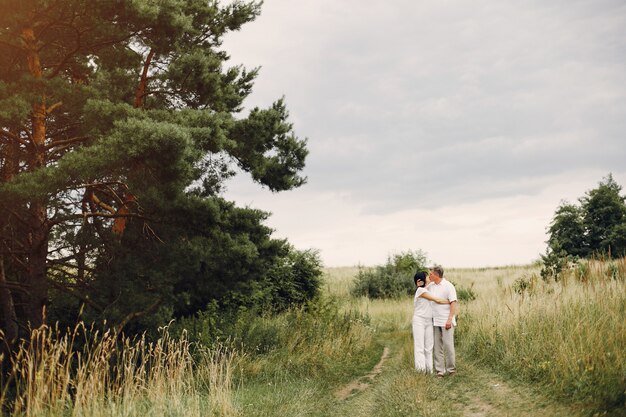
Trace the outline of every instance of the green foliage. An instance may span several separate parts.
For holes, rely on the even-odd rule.
[[[623,274],[624,271],[620,271],[620,270],[619,266],[615,263],[610,261],[607,265],[606,272],[607,276],[614,280],[625,280],[625,276]]]
[[[549,252],[574,257],[582,257],[610,255],[616,257],[624,256],[626,252],[626,210],[625,197],[620,194],[622,187],[615,182],[611,173],[599,183],[598,187],[587,192],[585,196],[579,199],[580,206],[564,202],[558,207],[548,230],[549,235],[548,244]]]
[[[9,203],[0,206],[0,246],[10,249],[3,261],[10,285],[30,290],[1,296],[1,300],[14,299],[16,317],[24,329],[41,318],[45,306],[48,318],[69,322],[78,319],[103,321],[132,332],[153,328],[174,318],[194,314],[216,301],[221,309],[261,305],[278,311],[316,297],[319,286],[319,260],[313,252],[298,252],[283,241],[271,238],[271,229],[263,225],[268,213],[238,206],[221,198],[224,182],[238,172],[248,173],[254,181],[274,191],[291,190],[307,181],[301,174],[307,154],[306,140],[295,136],[284,99],[242,115],[243,102],[251,92],[258,70],[229,64],[229,55],[221,48],[224,35],[255,19],[260,12],[260,1],[238,1],[226,4],[203,0],[71,1],[10,2],[0,15],[0,155],[0,201]],[[0,327],[11,321],[9,317],[0,316]],[[35,129],[41,136],[35,144]]]
[[[336,301],[326,298],[319,298],[300,307],[292,307],[278,314],[267,312],[259,314],[258,310],[242,308],[223,314],[215,304],[192,317],[182,318],[171,326],[174,332],[186,332],[190,340],[205,346],[210,346],[228,341],[229,344],[251,355],[272,353],[287,349],[292,351],[309,350],[309,352],[317,350],[324,345],[339,344],[345,344],[346,350],[360,351],[364,346],[356,346],[348,340],[338,340],[351,335],[369,339],[373,333],[369,317],[356,311],[341,312]]]
[[[359,272],[355,279],[351,290],[351,294],[356,297],[365,296],[372,298],[400,298],[415,292],[415,285],[413,280],[413,276],[417,270],[426,270],[427,257],[425,253],[420,250],[397,253],[388,257],[387,262],[383,265],[372,268],[359,268]]]
[[[298,251],[291,248],[286,256],[279,258],[275,264],[269,270],[260,282],[259,295],[253,296],[261,305],[274,311],[280,312],[294,306],[299,306],[317,298],[320,293],[322,271],[321,266],[321,261],[317,252],[311,250],[305,251]]]
[[[174,215],[167,228],[161,227],[159,231],[162,240],[146,239],[141,231],[130,226],[121,243],[109,246],[107,262],[96,263],[91,284],[82,295],[91,301],[82,308],[82,319],[88,321],[106,319],[113,322],[121,322],[138,306],[154,306],[151,313],[137,317],[125,329],[131,333],[155,328],[173,318],[188,316],[203,311],[205,315],[217,314],[226,316],[242,308],[257,312],[281,311],[293,306],[302,305],[318,296],[321,283],[321,261],[314,251],[298,251],[284,241],[271,239],[271,229],[260,224],[267,214],[257,210],[237,208],[222,200],[212,200],[220,204],[214,206],[205,200],[197,199],[197,211],[189,212],[187,216]],[[54,291],[51,298],[52,304],[51,318],[70,324],[78,317],[62,315],[70,311],[78,311],[81,300],[69,299],[65,293]],[[220,220],[216,224],[204,223],[209,209],[214,210],[213,215]],[[142,257],[127,250],[128,246],[141,251]],[[107,306],[104,318],[99,306]],[[190,207],[177,207],[185,213]],[[179,222],[175,220],[196,220]]]
[[[457,284],[451,281],[450,282],[454,285],[457,295],[457,299],[462,302],[469,302],[474,300],[477,298],[477,294],[473,287],[474,283],[471,283],[469,287],[465,287]]]
[[[531,295],[535,292],[537,284],[537,275],[533,274],[529,276],[524,275],[518,278],[514,281],[511,287],[514,292],[520,295],[528,294]]]
[[[337,415],[337,399],[332,393],[354,378],[361,377],[369,372],[380,359],[383,348],[376,340],[376,329],[371,325],[369,316],[357,311],[347,311],[334,300],[323,297],[302,307],[293,308],[278,314],[259,315],[251,311],[242,311],[225,320],[219,345],[229,346],[242,353],[232,371],[238,415],[256,415],[260,416],[279,415]],[[180,331],[186,330],[186,334],[201,346],[210,346],[215,341],[193,331],[201,328],[200,317],[175,322],[172,327]]]
[[[556,252],[549,250],[545,255],[541,255],[543,264],[540,275],[544,281],[559,281],[562,273],[569,268],[573,261],[572,257],[568,256],[564,251]]]
[[[610,174],[596,188],[590,191],[581,200],[583,215],[583,223],[585,227],[587,244],[592,252],[603,254],[610,254],[616,257],[626,255],[625,237],[622,232],[626,229],[626,210],[625,197],[620,195],[622,187],[615,182]]]
[[[553,219],[548,230],[549,236],[548,245],[554,253],[563,251],[568,254],[574,256],[586,256],[588,251],[585,241],[585,229],[582,220],[582,209],[578,206],[564,202],[563,201],[556,211]]]
[[[547,253],[541,256],[543,263],[541,275],[544,280],[558,280],[561,273],[570,266],[576,263],[578,258],[603,257],[620,257],[626,255],[626,208],[625,197],[620,195],[622,187],[615,182],[611,173],[599,183],[598,187],[587,192],[585,196],[579,199],[580,206],[564,202],[558,207],[548,230],[549,235]],[[584,269],[586,264],[578,263],[577,277],[584,281],[588,275]]]

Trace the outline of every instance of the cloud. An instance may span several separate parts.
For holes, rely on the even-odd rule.
[[[467,208],[469,213],[502,209],[494,202],[520,199],[530,206],[526,210],[544,209],[543,221],[553,213],[544,202],[562,198],[546,194],[568,188],[571,177],[592,187],[607,173],[621,174],[626,156],[626,4],[617,0],[540,2],[536,1],[417,2],[404,0],[363,4],[354,0],[333,1],[328,0],[266,0],[260,18],[226,40],[225,47],[231,54],[233,62],[263,67],[248,106],[265,106],[285,94],[297,134],[309,138],[310,154],[305,172],[310,182],[292,195],[312,205],[336,206],[335,216],[344,215],[341,225],[336,224],[332,212],[324,212],[317,227],[332,223],[340,232],[324,244],[321,232],[311,241],[321,247],[359,242],[358,230],[376,222],[389,223],[388,229],[381,226],[379,240],[399,234],[407,213],[434,221],[433,214],[442,215],[441,206]],[[482,238],[497,242],[497,227],[509,231],[531,227],[522,213],[509,210],[508,217],[490,221],[483,231],[466,229],[454,241]],[[236,182],[230,195],[239,199]],[[544,241],[534,238],[535,251]],[[297,212],[297,201],[292,201],[293,213]],[[284,220],[286,230],[295,230]],[[340,208],[349,207],[351,215]]]

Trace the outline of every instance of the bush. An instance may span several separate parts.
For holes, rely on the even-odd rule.
[[[512,290],[516,293],[522,295],[526,293],[531,294],[535,292],[537,281],[537,277],[534,273],[530,276],[522,276],[518,278],[513,282],[512,286]]]
[[[558,252],[552,251],[548,249],[546,255],[541,255],[543,265],[540,274],[544,281],[559,281],[562,273],[569,269],[574,259],[572,256],[568,255],[563,251]]]
[[[321,262],[316,251],[300,251],[289,247],[289,251],[283,256],[277,259],[261,279],[252,282],[249,287],[243,286],[237,291],[232,291],[221,299],[212,299],[205,305],[204,309],[192,315],[179,317],[172,327],[178,331],[186,330],[190,334],[191,341],[198,341],[206,345],[213,345],[232,336],[233,323],[241,321],[251,321],[262,316],[268,316],[295,308],[308,306],[316,303],[319,299],[322,275]]]
[[[460,301],[467,302],[475,300],[477,297],[477,295],[473,288],[473,283],[468,287],[463,287],[459,285],[457,285],[451,282],[454,286],[457,294],[457,299]]]
[[[403,252],[389,256],[385,265],[375,267],[371,269],[359,268],[359,272],[354,282],[351,290],[351,294],[356,297],[365,296],[372,298],[400,298],[414,293],[415,289],[413,278],[414,272],[426,269],[427,258],[425,253],[420,250]]]
[[[260,293],[257,297],[262,306],[268,307],[274,311],[284,311],[293,306],[300,306],[318,297],[320,293],[322,270],[322,265],[317,252],[311,250],[299,251],[292,248],[289,253],[273,266],[261,283]]]
[[[327,372],[337,375],[345,373],[349,364],[353,363],[355,357],[361,359],[360,364],[369,361],[376,344],[374,339],[375,329],[370,322],[370,317],[357,311],[343,311],[336,300],[324,297],[320,297],[314,301],[299,307],[294,307],[280,313],[267,312],[262,315],[255,311],[242,309],[224,316],[210,309],[194,317],[182,319],[170,326],[175,334],[185,334],[189,341],[199,346],[226,346],[242,353],[248,358],[250,367],[243,366],[242,372],[268,378],[274,374],[288,372],[293,377],[307,377],[319,372]],[[259,360],[262,355],[266,360]]]

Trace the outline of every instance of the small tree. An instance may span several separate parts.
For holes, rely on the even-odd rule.
[[[569,255],[585,257],[588,252],[585,242],[585,230],[582,219],[582,211],[580,207],[563,201],[556,211],[553,219],[548,230],[550,236],[547,244],[553,253],[559,253],[563,251]]]
[[[625,252],[624,238],[619,231],[624,229],[626,221],[626,210],[625,197],[620,195],[622,187],[614,181],[610,173],[604,180],[600,182],[598,187],[588,192],[586,196],[580,199],[582,205],[583,219],[583,224],[586,232],[585,239],[591,253],[611,254],[615,255]]]
[[[585,258],[596,255],[626,256],[626,210],[625,197],[620,195],[622,187],[616,183],[611,173],[599,183],[598,187],[587,192],[585,196],[579,199],[580,206],[565,202],[561,202],[548,229],[549,237],[547,242],[548,246],[546,254],[542,255],[543,267],[541,274],[544,279],[558,279],[562,271],[578,258]]]

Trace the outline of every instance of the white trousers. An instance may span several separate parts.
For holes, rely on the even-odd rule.
[[[414,348],[414,355],[415,369],[421,372],[432,373],[433,371],[433,345],[434,341],[432,320],[422,319],[418,317],[414,317],[412,326],[413,330]]]

